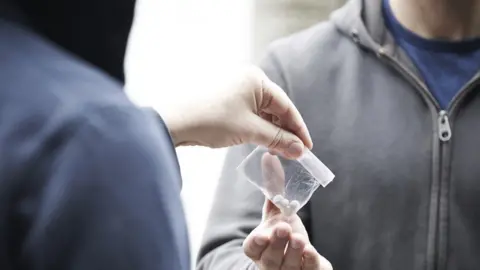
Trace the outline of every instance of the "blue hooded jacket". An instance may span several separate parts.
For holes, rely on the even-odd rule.
[[[148,270],[152,269],[173,270],[189,269],[190,264],[186,226],[179,194],[181,186],[179,168],[174,149],[166,127],[160,117],[151,111],[138,108],[128,99],[123,90],[123,62],[126,44],[132,21],[135,3],[131,0],[85,0],[79,1],[57,0],[0,0],[0,236],[0,270],[116,269]]]

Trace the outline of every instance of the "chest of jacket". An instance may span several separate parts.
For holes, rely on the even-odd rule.
[[[318,250],[339,269],[450,269],[473,269],[480,264],[480,259],[473,255],[480,253],[480,209],[480,143],[480,98],[476,93],[475,82],[448,112],[440,112],[418,87],[389,64],[376,57],[363,54],[357,54],[342,61],[337,61],[326,70],[312,60],[306,74],[289,76],[288,87],[294,91],[293,99],[307,123],[314,141],[314,153],[331,168],[336,175],[335,181],[325,189],[318,190],[311,201],[312,239]],[[449,140],[441,140],[443,131],[449,131]]]

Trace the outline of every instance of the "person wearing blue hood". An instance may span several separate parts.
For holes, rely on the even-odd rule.
[[[223,147],[247,143],[262,144],[290,158],[298,157],[305,147],[312,148],[312,142],[302,118],[285,93],[258,68],[249,69],[220,96],[208,103],[165,117],[165,122],[153,110],[137,108],[122,91],[124,81],[123,64],[126,45],[132,21],[135,3],[131,0],[88,0],[78,1],[56,0],[0,0],[0,203],[0,270],[40,270],[85,269],[185,270],[190,268],[187,232],[180,196],[181,181],[174,146],[191,145]]]

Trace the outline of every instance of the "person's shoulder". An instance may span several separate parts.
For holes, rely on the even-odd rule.
[[[7,43],[0,42],[0,115],[9,116],[4,118],[0,132],[6,140],[0,140],[0,145],[13,147],[2,147],[6,155],[19,164],[20,172],[30,161],[48,153],[55,153],[54,147],[62,147],[72,142],[78,132],[83,129],[82,138],[86,138],[87,132],[90,139],[81,141],[86,146],[94,145],[97,141],[121,141],[141,144],[143,150],[148,151],[157,147],[162,136],[169,145],[168,132],[160,119],[151,112],[140,108],[130,101],[121,84],[102,71],[63,50],[54,44],[18,27],[0,22],[0,39],[9,39]]]
[[[0,95],[0,113],[12,116],[12,120],[19,124],[28,118],[30,123],[36,122],[40,125],[45,125],[52,120],[60,121],[70,121],[87,117],[106,108],[122,108],[118,111],[129,111],[134,112],[137,108],[128,98],[121,84],[100,69],[86,62],[51,42],[34,33],[20,27],[0,21],[0,39],[9,39],[9,43],[0,43],[0,81],[2,81]]]
[[[268,46],[260,65],[270,79],[279,84],[292,98],[303,94],[308,96],[311,93],[314,86],[314,81],[324,86],[334,83],[327,77],[333,74],[338,74],[338,70],[344,71],[342,67],[346,65],[350,56],[356,54],[354,44],[343,35],[332,21],[324,21],[305,29],[274,41]]]
[[[274,58],[281,65],[285,68],[298,65],[300,63],[307,63],[319,57],[324,57],[329,55],[334,56],[336,53],[338,48],[338,44],[343,41],[343,37],[332,21],[325,21],[316,24],[308,28],[278,39],[274,41],[268,46],[266,56]]]
[[[301,31],[279,39],[270,44],[262,61],[262,66],[269,77],[280,85],[292,97],[301,95],[305,100],[313,92],[319,93],[318,88],[321,84],[322,89],[339,89],[342,85],[342,75],[357,74],[357,68],[364,57],[364,51],[359,48],[352,39],[338,28],[334,21],[328,20],[317,24]],[[332,90],[321,91],[325,93]]]

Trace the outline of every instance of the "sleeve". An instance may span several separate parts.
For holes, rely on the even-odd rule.
[[[236,173],[236,168],[241,162],[255,147],[251,145],[246,146],[237,146],[230,149],[227,154],[217,188],[215,197],[198,257],[197,266],[197,270],[220,270],[229,269],[250,270],[257,269],[251,260],[244,255],[242,245],[244,240],[253,229],[260,224],[262,216],[262,209],[264,201],[264,195],[242,176]],[[270,50],[260,66],[271,80],[275,82],[284,89],[286,89],[286,84],[281,73],[274,55]],[[309,204],[300,210],[299,215],[309,232]]]
[[[185,219],[180,197],[180,189],[179,182],[180,174],[174,152],[164,125],[159,125],[158,120],[140,110],[114,108],[101,110],[89,115],[65,143],[61,143],[50,156],[46,155],[44,159],[51,159],[43,170],[42,180],[32,179],[31,189],[23,200],[21,213],[30,221],[22,247],[19,261],[20,269],[45,270],[78,270],[83,269],[96,270],[113,269],[117,270],[190,269],[189,248]]]

